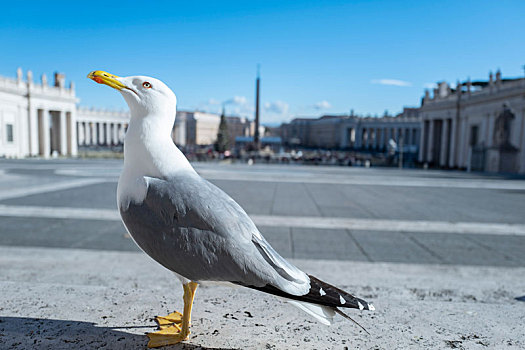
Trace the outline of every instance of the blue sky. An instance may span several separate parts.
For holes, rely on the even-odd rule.
[[[178,109],[198,109],[216,112],[226,100],[228,113],[253,117],[254,85],[257,64],[261,64],[262,122],[273,123],[289,120],[296,116],[316,116],[333,113],[381,114],[386,110],[396,114],[405,106],[418,106],[426,85],[445,80],[454,83],[459,79],[487,79],[489,71],[501,69],[504,77],[522,77],[525,60],[525,25],[523,20],[525,1],[266,1],[210,2],[144,1],[37,2],[25,1],[2,4],[3,13],[0,19],[0,75],[14,77],[16,68],[31,69],[36,77],[46,72],[49,81],[54,71],[59,71],[75,82],[81,105],[121,109],[127,107],[119,94],[86,78],[88,71],[100,69],[119,75],[150,75],[165,81],[178,95]]]

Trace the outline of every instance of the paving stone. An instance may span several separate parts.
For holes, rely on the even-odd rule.
[[[366,261],[366,257],[346,230],[322,229],[296,228],[291,229],[292,235],[293,257],[301,259],[318,259],[343,260]]]

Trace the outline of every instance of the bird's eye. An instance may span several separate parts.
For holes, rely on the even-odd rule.
[[[149,82],[145,82],[142,84],[144,88],[148,89],[152,87],[150,83]]]

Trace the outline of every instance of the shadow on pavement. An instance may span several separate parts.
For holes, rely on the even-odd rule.
[[[143,335],[132,334],[119,330],[124,329],[143,328],[141,327],[102,327],[90,322],[50,319],[15,317],[6,317],[0,316],[0,349],[4,346],[9,349],[147,349],[147,337]],[[221,348],[209,348],[191,344],[176,344],[178,345],[164,347],[161,349],[172,350],[228,350]]]

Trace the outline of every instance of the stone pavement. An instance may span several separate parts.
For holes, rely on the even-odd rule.
[[[369,331],[369,336],[351,322],[338,317],[332,326],[323,326],[291,305],[274,297],[251,290],[214,285],[200,287],[197,291],[194,308],[191,339],[184,345],[172,346],[165,349],[445,349],[524,349],[525,303],[513,299],[525,293],[525,268],[484,267],[305,260],[293,260],[299,267],[320,278],[333,283],[374,303],[376,312],[347,311],[351,316]],[[152,316],[182,309],[182,287],[174,276],[142,253],[68,249],[1,247],[0,252],[0,288],[2,292],[0,318],[0,349],[144,349],[147,342],[144,332],[155,330]]]
[[[271,244],[282,254],[310,273],[351,291],[375,304],[377,311],[372,313],[351,312],[371,333],[370,337],[342,318],[331,327],[322,326],[291,306],[271,297],[251,291],[217,286],[199,288],[196,301],[193,336],[189,344],[174,349],[298,348],[321,349],[489,348],[523,348],[525,335],[523,331],[525,304],[517,299],[525,294],[525,179],[452,172],[331,167],[196,164],[196,170],[226,191],[244,207]],[[152,262],[137,249],[120,222],[115,206],[116,184],[121,167],[121,160],[0,160],[0,348],[65,348],[144,348],[143,332],[151,329],[150,316],[181,307],[182,289],[170,274]]]
[[[459,264],[497,266],[525,266],[525,185],[525,180],[475,175],[456,172],[439,172],[408,170],[325,167],[269,166],[229,166],[214,164],[196,164],[197,170],[237,200],[253,219],[269,242],[285,257],[381,262]],[[122,160],[89,161],[83,160],[43,161],[27,160],[0,162],[0,209],[0,245],[75,248],[139,251],[127,235],[116,210],[116,184]]]

